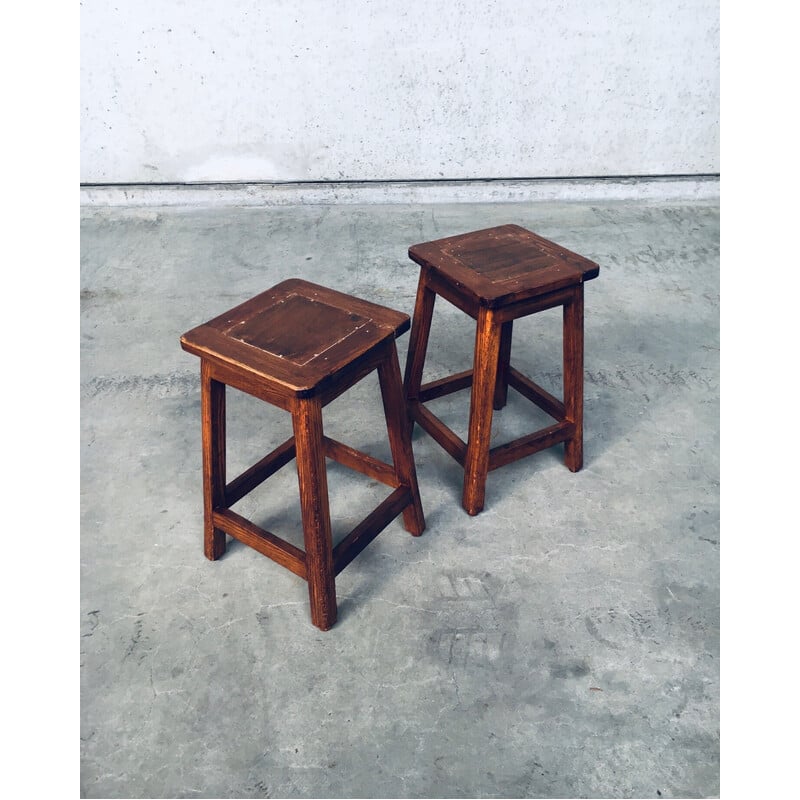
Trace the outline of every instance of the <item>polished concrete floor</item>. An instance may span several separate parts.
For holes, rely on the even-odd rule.
[[[81,329],[81,784],[84,797],[457,798],[710,797],[719,795],[719,207],[705,201],[679,205],[644,203],[322,206],[226,209],[87,209],[82,212]],[[414,446],[428,528],[417,540],[396,520],[338,577],[339,623],[325,634],[310,626],[306,583],[238,542],[215,564],[202,557],[199,361],[178,346],[181,333],[287,277],[299,276],[412,313],[418,273],[406,250],[413,243],[507,222],[519,223],[602,264],[600,276],[586,285],[585,468],[575,475],[565,469],[561,445],[489,474],[485,511],[473,519],[460,510],[461,476],[457,464],[417,427]],[[237,392],[228,391],[229,476],[248,466],[291,434],[289,416]],[[380,457],[389,458],[376,377],[370,376],[325,409],[325,432]],[[555,393],[560,391],[560,315],[554,309],[515,323],[512,363]],[[241,514],[293,542],[302,542],[295,470],[290,464],[237,506]],[[469,367],[474,324],[441,299],[436,306],[426,381]],[[386,488],[332,464],[329,475],[335,539],[344,536],[385,494]],[[492,437],[499,443],[540,426],[541,414],[512,390],[508,407],[497,415]],[[431,406],[463,436],[466,428],[467,391]],[[397,342],[403,364],[408,334]]]

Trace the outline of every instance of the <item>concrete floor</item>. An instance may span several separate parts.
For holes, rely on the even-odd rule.
[[[82,359],[81,784],[84,797],[442,798],[447,797],[706,797],[719,795],[719,211],[714,203],[684,205],[644,203],[330,206],[186,210],[84,210],[82,217]],[[405,252],[410,244],[505,222],[519,223],[601,263],[601,274],[586,289],[585,468],[574,475],[563,466],[561,445],[490,474],[485,512],[472,519],[460,509],[461,476],[457,465],[417,427],[414,445],[428,530],[415,540],[395,520],[338,578],[340,619],[328,634],[309,625],[306,583],[254,551],[234,542],[219,563],[203,558],[198,360],[178,347],[181,333],[287,277],[300,276],[412,313],[418,271]],[[291,433],[287,414],[229,390],[229,475],[250,465]],[[371,376],[325,410],[327,433],[388,460],[377,380]],[[560,316],[555,309],[516,323],[512,363],[555,392],[560,391]],[[246,517],[297,543],[302,542],[295,473],[290,464],[237,507]],[[463,369],[470,363],[474,325],[441,299],[436,308],[426,381]],[[332,464],[329,475],[335,539],[344,536],[385,494],[385,488]],[[497,442],[536,428],[539,413],[512,391],[508,407],[495,418]],[[468,392],[437,401],[434,410],[465,434]],[[404,363],[407,334],[397,342]]]

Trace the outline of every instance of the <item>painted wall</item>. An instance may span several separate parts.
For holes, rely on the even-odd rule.
[[[415,179],[686,174],[719,172],[719,7],[713,0],[404,0],[83,0],[81,11],[81,181],[85,183]]]

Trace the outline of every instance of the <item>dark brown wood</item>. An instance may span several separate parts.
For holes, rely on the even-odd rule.
[[[414,245],[409,250],[409,256],[420,265],[438,273],[450,283],[468,292],[483,306],[494,308],[529,297],[549,292],[594,278],[599,272],[599,266],[594,262],[519,226],[508,224]]]
[[[507,443],[491,449],[489,453],[489,472],[500,467],[553,446],[568,439],[574,433],[574,423],[563,421]]]
[[[372,322],[371,318],[302,294],[292,293],[276,303],[238,321],[226,324],[223,333],[232,338],[259,348],[297,367],[304,366],[332,348],[342,340],[357,334]],[[331,338],[331,330],[336,331],[336,339]]]
[[[426,285],[439,296],[444,298],[458,309],[477,320],[481,299],[465,286],[457,282],[452,282],[446,277],[433,270],[423,269]]]
[[[201,418],[204,510],[204,553],[209,560],[217,560],[226,552],[226,534],[214,524],[214,511],[226,505],[225,491],[226,473],[226,426],[225,385],[212,378],[208,365],[201,361]]]
[[[510,303],[501,307],[496,310],[496,320],[501,323],[511,321],[562,305],[570,300],[572,296],[572,288],[565,288],[539,296]]]
[[[412,417],[441,447],[463,466],[466,458],[467,444],[428,409],[416,400],[409,405]]]
[[[501,326],[495,322],[493,309],[482,308],[478,318],[475,345],[472,390],[471,394],[469,428],[462,499],[462,504],[467,513],[474,516],[484,508],[485,487],[489,464],[489,455],[494,395],[496,383],[500,350],[500,338]]]
[[[472,380],[473,370],[470,369],[465,371],[434,381],[425,384],[420,387],[418,398],[421,403],[459,391],[472,385]]]
[[[216,525],[230,535],[306,580],[306,554],[298,548],[256,525],[230,509],[221,509],[214,512],[213,518]]]
[[[573,472],[579,471],[583,465],[583,409],[584,307],[583,284],[574,289],[574,299],[563,307],[563,371],[565,416],[574,426],[574,434],[565,442],[565,465]]]
[[[413,400],[418,397],[423,374],[423,369],[429,338],[432,317],[436,295],[426,284],[424,270],[420,275],[415,303],[414,320],[410,335],[404,379],[404,390],[407,400]]]
[[[406,530],[415,536],[421,535],[425,528],[425,520],[420,498],[415,463],[411,443],[410,428],[407,424],[407,413],[396,347],[393,345],[388,356],[378,367],[379,380],[391,453],[397,477],[401,484],[409,489],[410,494],[409,501],[403,510],[403,519]]]
[[[413,340],[427,344],[435,297],[441,296],[478,321],[473,370],[421,385],[425,354],[424,346],[410,349],[406,370],[406,389],[409,401],[409,414],[452,456],[464,466],[463,507],[472,515],[484,507],[486,475],[489,471],[563,441],[567,466],[575,472],[582,466],[583,386],[583,283],[599,275],[598,264],[516,225],[504,225],[410,246],[409,257],[421,266],[416,305],[412,322]],[[511,366],[510,359],[514,320],[557,306],[564,306],[564,401],[558,399]],[[556,424],[490,450],[492,412],[505,407],[509,385],[557,420]],[[472,384],[468,443],[464,442],[422,404],[428,401]]]
[[[297,467],[306,557],[306,565],[312,623],[322,630],[328,630],[335,624],[337,617],[337,607],[332,555],[332,541],[322,424],[321,405],[317,397],[300,400],[293,417]]]
[[[227,506],[232,506],[288,463],[295,457],[294,436],[289,439],[248,469],[227,485],[225,493]]]
[[[513,321],[502,323],[501,331],[499,355],[496,384],[494,393],[493,404],[495,410],[501,410],[507,403],[508,382],[513,329]]]
[[[265,380],[257,375],[239,369],[225,362],[218,362],[212,357],[203,357],[202,361],[206,363],[213,378],[226,385],[251,395],[289,412],[295,407],[296,395],[292,392],[287,392],[285,388]]]
[[[394,339],[386,339],[354,362],[324,378],[319,384],[317,393],[320,398],[323,408],[377,368],[380,363],[387,358],[390,347],[394,346]]]
[[[508,373],[509,385],[548,414],[559,421],[566,418],[566,411],[563,402],[545,390],[526,376],[511,366]]]
[[[219,558],[225,551],[226,534],[233,536],[308,581],[312,624],[326,631],[334,625],[337,617],[335,574],[347,564],[401,512],[407,529],[415,536],[422,534],[425,523],[417,482],[395,339],[411,325],[405,314],[307,282],[293,279],[266,291],[180,337],[182,348],[201,357],[205,551],[209,558]],[[227,384],[293,413],[293,436],[225,486],[225,389]],[[322,408],[377,368],[393,463],[388,464],[323,435]],[[229,508],[294,458],[296,459],[306,552],[252,523]],[[325,457],[393,487],[394,491],[333,550]]]
[[[406,486],[401,486],[397,488],[342,540],[333,550],[334,572],[338,574],[372,541],[376,538],[399,513],[403,509],[408,507],[410,502],[410,489]]]
[[[342,465],[395,488],[399,486],[401,482],[396,473],[394,467],[340,442],[325,436],[324,440],[325,453],[327,457]]]
[[[382,343],[408,330],[410,324],[408,315],[306,281],[291,278],[181,336],[182,347],[189,352],[249,376],[276,394],[286,397],[309,397],[324,389],[327,381],[347,370],[354,370]]]

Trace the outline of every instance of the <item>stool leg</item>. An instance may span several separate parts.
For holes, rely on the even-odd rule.
[[[565,442],[565,465],[573,472],[579,471],[583,464],[583,392],[584,376],[583,372],[584,344],[584,302],[583,283],[575,289],[573,299],[563,306],[563,343],[564,401],[567,419],[575,424],[575,432],[571,438]]]
[[[500,342],[500,349],[497,376],[494,394],[494,410],[500,410],[505,406],[507,401],[508,385],[508,369],[510,364],[510,360],[513,326],[513,321],[509,321],[502,324]]]
[[[226,534],[213,526],[213,510],[225,506],[226,460],[226,443],[225,384],[211,378],[211,369],[204,358],[201,362],[201,413],[204,511],[204,554],[210,560],[218,560],[226,551]]]
[[[293,425],[306,557],[306,565],[312,623],[322,630],[328,630],[336,623],[337,611],[327,479],[323,441],[322,412],[319,397],[299,399],[297,407],[293,414]]]
[[[421,383],[436,295],[426,284],[424,269],[420,275],[414,310],[405,370],[404,384],[405,396],[409,402],[418,400]]]
[[[469,433],[465,464],[462,504],[467,513],[474,516],[484,508],[485,488],[488,471],[493,404],[500,350],[501,325],[496,321],[492,309],[481,308],[479,312],[475,344],[473,378],[470,407]]]
[[[403,511],[404,526],[413,536],[419,536],[425,530],[425,521],[420,498],[409,428],[407,424],[406,410],[396,346],[392,340],[387,358],[380,363],[378,371],[384,409],[389,439],[395,471],[400,482],[410,488],[411,502]]]

